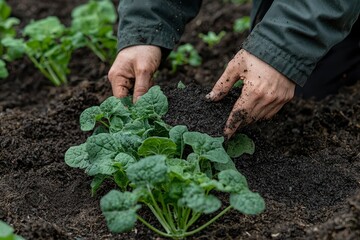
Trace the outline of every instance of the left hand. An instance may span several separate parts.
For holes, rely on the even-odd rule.
[[[224,72],[211,91],[206,97],[210,100],[217,101],[226,96],[236,82],[241,79],[244,83],[241,94],[234,106],[226,123],[224,131],[224,135],[229,138],[234,134],[237,129],[258,120],[264,119],[268,119],[275,115],[285,104],[293,98],[295,89],[295,83],[290,80],[268,64],[243,49],[241,49],[229,63]]]

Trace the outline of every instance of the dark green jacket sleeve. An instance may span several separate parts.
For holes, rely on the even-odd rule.
[[[280,72],[301,86],[303,86],[319,60],[336,44],[343,40],[349,33],[352,27],[359,15],[360,9],[360,0],[301,0],[297,1],[281,0],[274,0],[270,8],[260,23],[256,25],[251,33],[243,44],[243,48],[272,66]]]
[[[196,16],[201,6],[201,0],[120,0],[118,11],[119,15],[118,44],[118,51],[129,46],[138,45],[155,45],[169,50],[174,48],[175,45],[179,40],[184,30],[186,23]]]

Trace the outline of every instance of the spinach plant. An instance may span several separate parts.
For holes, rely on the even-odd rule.
[[[104,62],[108,61],[111,62],[115,59],[117,40],[113,32],[113,26],[117,18],[116,10],[112,2],[109,0],[96,1],[92,0],[87,3],[74,8],[72,12],[72,19],[71,28],[72,34],[77,36],[81,41],[79,41],[79,47],[85,46],[89,48],[98,56],[100,60]]]
[[[221,39],[226,35],[226,32],[224,31],[222,31],[218,34],[212,31],[210,31],[206,34],[200,33],[199,36],[199,38],[211,48],[212,48],[216,45],[220,43]]]
[[[57,17],[51,16],[44,19],[33,21],[24,28],[23,34],[27,39],[25,44],[26,50],[26,54],[33,63],[41,72],[48,79],[56,86],[67,83],[67,75],[69,72],[68,66],[73,49],[72,40],[66,36],[66,27],[61,23]]]
[[[22,43],[20,39],[15,39],[16,31],[14,27],[20,23],[19,19],[12,17],[10,17],[11,13],[11,9],[9,5],[4,0],[0,0],[0,58],[0,78],[5,78],[9,75],[6,65],[6,61],[10,62],[18,58],[22,57],[24,50]]]
[[[137,219],[161,236],[179,239],[192,235],[202,230],[230,210],[235,209],[245,214],[258,214],[264,210],[264,202],[260,195],[249,190],[246,179],[236,168],[234,163],[223,147],[223,137],[212,137],[203,133],[189,131],[185,125],[179,125],[172,127],[165,123],[161,118],[167,112],[168,106],[167,99],[158,86],[154,86],[133,105],[129,98],[121,99],[110,97],[99,106],[94,106],[87,109],[80,115],[80,124],[83,131],[93,131],[93,135],[89,137],[85,143],[69,148],[65,155],[65,161],[69,166],[83,169],[90,175],[94,177],[91,187],[94,194],[105,179],[113,180],[120,190],[112,190],[101,199],[100,205],[110,230],[114,232],[122,232],[132,229]],[[137,213],[142,205],[147,206],[163,228],[157,228]],[[229,148],[231,155],[237,156],[243,152],[251,153],[253,146],[248,138],[241,137],[239,141],[244,144],[238,147],[243,150],[234,150],[234,146]],[[222,202],[212,193],[216,192],[229,193],[230,205],[221,209]],[[196,228],[191,228],[202,215],[211,213],[215,214],[208,222]],[[186,146],[191,150],[185,151]]]
[[[14,234],[14,229],[10,226],[4,222],[0,220],[0,240],[24,240],[24,238],[18,235]]]
[[[171,63],[172,71],[174,73],[176,72],[179,66],[188,65],[196,67],[200,66],[202,62],[202,60],[194,46],[188,43],[179,46],[176,51],[173,51],[169,54],[168,59],[169,59]]]
[[[236,33],[241,33],[245,32],[245,31],[250,29],[251,21],[249,16],[246,16],[239,18],[235,20],[233,27],[233,31]]]

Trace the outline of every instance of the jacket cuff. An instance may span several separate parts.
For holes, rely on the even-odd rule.
[[[308,78],[316,65],[314,62],[307,59],[301,58],[281,48],[265,36],[264,36],[259,32],[257,32],[255,27],[255,29],[248,37],[243,43],[242,48],[244,49],[268,64],[294,82],[298,85],[302,87],[304,86]]]

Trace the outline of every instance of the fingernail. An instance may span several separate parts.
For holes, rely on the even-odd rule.
[[[214,97],[215,93],[212,91],[206,95],[205,98],[208,100],[212,100]]]

